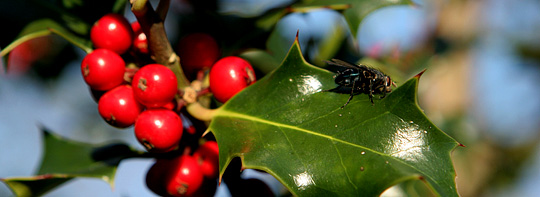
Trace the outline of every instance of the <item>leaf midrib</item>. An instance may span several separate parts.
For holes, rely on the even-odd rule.
[[[316,136],[322,137],[327,139],[341,143],[355,147],[361,148],[376,153],[380,155],[391,157],[391,156],[360,145],[356,144],[346,141],[327,135],[319,133],[306,129],[295,126],[285,124],[264,119],[235,112],[226,110],[227,109],[221,109],[216,115],[216,117],[223,116],[221,117],[226,117],[230,118],[231,117],[243,119],[270,125],[272,125],[283,128],[286,128],[299,131],[302,132]]]
[[[316,136],[325,138],[330,140],[366,150],[382,156],[385,156],[412,168],[422,174],[422,176],[426,177],[434,181],[434,179],[421,170],[399,159],[393,157],[384,153],[356,144],[339,139],[328,135],[322,134],[309,130],[295,126],[285,124],[264,119],[235,112],[226,110],[226,109],[221,108],[214,118],[221,116],[221,117],[236,118],[248,120],[255,122],[259,122],[264,124],[273,125],[282,128],[286,128],[302,132]]]

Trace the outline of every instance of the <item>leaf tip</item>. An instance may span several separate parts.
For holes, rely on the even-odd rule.
[[[295,38],[294,42],[297,46],[298,45],[299,50],[301,51],[299,41],[299,30],[298,28],[295,36]]]
[[[467,147],[463,144],[458,142],[458,146],[465,147]]]
[[[54,134],[42,124],[40,123],[38,123],[37,126],[41,132],[42,132],[43,136],[53,136]]]
[[[206,136],[210,131],[208,128],[202,135],[202,137]]]
[[[427,183],[427,181],[424,176],[420,175],[416,178],[419,180],[423,182]]]
[[[414,76],[414,79],[415,77],[418,81],[422,75],[423,75],[426,70],[427,69],[423,69],[421,72]]]

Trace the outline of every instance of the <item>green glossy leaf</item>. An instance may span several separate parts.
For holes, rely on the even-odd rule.
[[[376,10],[383,7],[395,5],[411,5],[414,3],[410,0],[304,0],[300,3],[293,5],[293,7],[320,6],[327,6],[345,4],[349,4],[351,8],[345,10],[343,14],[349,25],[352,35],[356,37],[357,32],[360,25],[362,21],[367,15]]]
[[[349,95],[322,91],[336,87],[332,73],[309,64],[303,58],[296,40],[280,67],[240,93],[219,108],[208,129],[214,133],[220,148],[219,162],[221,176],[230,161],[235,157],[240,157],[244,167],[267,171],[283,183],[296,196],[373,196],[381,194],[388,187],[407,180],[422,180],[437,193],[443,196],[457,196],[455,184],[455,173],[450,156],[451,152],[459,143],[440,130],[426,118],[416,101],[419,75],[403,83],[384,99],[375,98],[375,105],[371,104],[366,94],[357,95],[344,109],[339,108],[346,102]]]
[[[91,178],[99,178],[109,183],[113,188],[114,184],[114,177],[117,167],[122,159],[139,155],[142,153],[135,151],[126,145],[122,144],[95,145],[72,141],[53,134],[43,129],[44,141],[44,154],[42,163],[36,176],[28,177],[17,177],[2,179],[12,190],[18,196],[35,196],[43,194],[68,181],[74,178],[80,177]]]
[[[1,181],[5,182],[15,195],[21,197],[40,196],[60,185],[72,179],[71,177],[62,176],[58,175],[51,175],[49,176],[23,177],[17,177],[4,179],[0,179]]]
[[[26,41],[39,37],[51,35],[53,33],[61,36],[71,43],[87,52],[91,52],[92,43],[87,39],[77,36],[69,31],[57,22],[51,19],[40,19],[29,24],[23,29],[17,39],[7,46],[0,52],[0,56],[5,56],[16,47]]]

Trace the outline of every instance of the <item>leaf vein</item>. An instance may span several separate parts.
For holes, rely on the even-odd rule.
[[[285,132],[282,127],[277,126],[283,134],[287,140],[287,141],[289,144],[291,148],[294,152],[294,153],[298,159],[298,161],[300,161],[304,167],[304,169],[307,169],[307,167],[305,163],[303,162],[299,156],[299,155],[296,151],[296,149],[294,149],[293,145],[288,136]]]
[[[342,110],[339,108],[334,109],[336,110],[331,111],[326,114],[320,116],[314,119],[312,119],[308,121],[302,123],[296,126],[300,126],[308,124],[316,121],[317,120],[322,119],[330,115],[339,110]]]
[[[369,121],[374,120],[380,118],[385,115],[390,114],[392,114],[388,111],[385,112],[371,118],[367,119],[363,120],[365,121],[359,122],[355,125],[355,126],[348,129],[341,131],[344,132],[345,132],[353,130],[362,126],[368,122]]]
[[[356,144],[350,142],[335,138],[332,136],[319,133],[309,130],[295,126],[289,125],[268,120],[235,112],[229,111],[223,109],[219,111],[219,112],[216,116],[230,117],[229,118],[233,117],[262,123],[272,125],[279,127],[286,128],[299,131],[302,132],[312,135],[324,138],[352,146],[364,149],[383,155],[390,156],[385,154],[360,145]]]
[[[347,169],[344,163],[343,162],[343,158],[340,152],[338,147],[334,144],[336,143],[332,143],[340,159],[340,162],[344,170],[344,171],[349,183],[358,191],[358,187],[353,183],[351,179]]]

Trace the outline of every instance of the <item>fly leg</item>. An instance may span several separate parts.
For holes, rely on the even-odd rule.
[[[352,99],[354,95],[354,91],[356,87],[356,83],[355,85],[356,80],[357,79],[353,80],[353,83],[351,91],[350,96],[347,101],[341,108],[342,110],[348,103],[349,105],[349,103]]]
[[[378,86],[374,89],[379,89],[380,91],[382,87],[382,91],[381,91],[383,95],[378,98],[382,99],[385,98],[387,95],[387,90],[386,92],[385,87],[384,85],[380,85]]]
[[[386,97],[387,93],[386,91],[383,91],[383,95],[379,97],[381,98],[379,99],[382,99]]]
[[[370,100],[372,104],[372,106],[374,105],[373,98],[373,81],[376,79],[372,79],[374,80],[370,83],[369,88],[369,93],[368,95]]]

